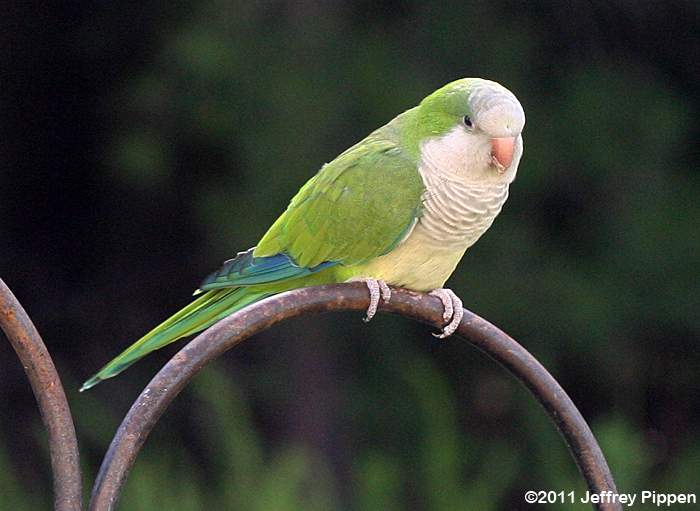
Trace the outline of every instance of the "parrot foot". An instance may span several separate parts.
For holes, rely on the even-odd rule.
[[[385,281],[369,278],[362,278],[357,280],[363,282],[364,282],[369,290],[370,298],[370,303],[366,312],[366,316],[363,320],[364,322],[368,322],[375,316],[379,304],[380,298],[385,302],[389,301],[391,297],[391,290]]]
[[[441,333],[433,333],[435,337],[442,339],[452,335],[457,329],[462,319],[464,313],[463,308],[463,304],[461,300],[452,290],[443,288],[432,290],[429,294],[437,297],[441,300],[444,309],[443,318],[447,323],[443,328]]]

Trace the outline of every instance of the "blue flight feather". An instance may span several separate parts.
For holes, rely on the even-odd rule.
[[[330,261],[324,262],[311,268],[299,267],[287,254],[283,253],[265,257],[253,257],[254,247],[244,252],[239,253],[236,257],[225,262],[220,269],[206,278],[199,289],[205,291],[215,289],[263,284],[305,276],[339,263]]]

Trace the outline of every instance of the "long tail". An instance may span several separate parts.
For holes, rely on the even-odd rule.
[[[206,292],[175,314],[153,329],[125,350],[84,383],[80,389],[81,392],[90,388],[102,381],[115,376],[146,355],[181,338],[203,330],[236,311],[271,294],[258,291],[251,288],[235,288],[219,289]]]

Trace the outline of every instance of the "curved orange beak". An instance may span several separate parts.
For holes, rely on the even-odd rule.
[[[491,138],[492,152],[492,161],[500,173],[503,173],[511,165],[514,155],[515,137],[505,137],[501,138]]]

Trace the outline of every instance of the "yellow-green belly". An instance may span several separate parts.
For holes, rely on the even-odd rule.
[[[385,281],[390,284],[419,291],[428,291],[443,287],[445,282],[453,272],[469,245],[466,244],[460,247],[444,247],[436,246],[435,242],[421,233],[420,229],[416,229],[404,242],[391,252],[366,263],[357,266],[342,268],[346,280],[361,277],[369,277]]]

